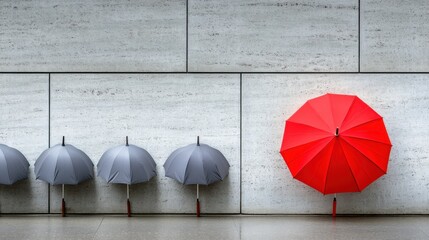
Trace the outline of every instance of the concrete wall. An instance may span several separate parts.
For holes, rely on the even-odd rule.
[[[338,212],[364,214],[429,213],[429,129],[426,122],[429,117],[429,20],[427,14],[429,4],[426,0],[408,1],[327,1],[323,0],[309,1],[226,1],[171,0],[167,1],[0,1],[0,142],[21,150],[31,163],[29,179],[10,186],[0,186],[0,213],[59,213],[60,188],[35,180],[33,164],[43,149],[58,143],[64,134],[66,141],[85,151],[96,165],[103,152],[109,148],[123,143],[125,135],[129,136],[131,142],[148,150],[157,162],[158,176],[150,182],[130,187],[133,213],[194,213],[195,187],[182,185],[164,176],[163,162],[174,149],[195,141],[195,136],[224,152],[231,165],[230,176],[224,181],[201,189],[202,211],[208,213],[276,214],[281,213],[330,213],[332,196],[325,196],[293,179],[279,153],[285,120],[308,99],[328,92],[357,94],[383,116],[393,144],[388,173],[362,192],[338,195]],[[125,213],[125,186],[106,184],[99,177],[79,185],[65,187],[69,213]]]

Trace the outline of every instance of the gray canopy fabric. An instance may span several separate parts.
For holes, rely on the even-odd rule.
[[[35,170],[36,178],[47,182],[53,185],[64,184],[75,185],[79,183],[93,178],[93,164],[89,157],[84,152],[73,146],[68,144],[58,144],[46,150],[45,150],[35,162]]]
[[[114,147],[106,151],[102,156],[97,165],[97,171],[99,176],[109,183],[132,184],[149,181],[152,177],[156,176],[156,164],[151,155],[144,149],[134,145],[123,145]]]
[[[21,152],[16,149],[0,143],[0,184],[10,185],[20,180],[27,178],[28,174],[29,163],[25,157]]]
[[[220,151],[205,144],[193,144],[177,149],[169,156],[164,165],[166,176],[175,179],[181,183],[186,185],[195,184],[207,185],[224,179],[228,174],[230,165],[224,156]]]

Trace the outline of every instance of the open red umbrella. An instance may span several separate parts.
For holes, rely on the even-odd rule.
[[[333,94],[327,94],[308,101],[286,121],[283,140],[280,152],[294,178],[310,186],[324,194],[333,194],[347,192],[360,192],[371,183],[386,173],[390,152],[392,146],[382,118],[369,106],[356,96]],[[333,211],[335,217],[336,200],[334,197]]]

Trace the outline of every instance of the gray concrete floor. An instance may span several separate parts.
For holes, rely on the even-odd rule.
[[[381,217],[337,217],[335,221],[329,216],[206,216],[199,218],[191,216],[140,216],[129,218],[125,216],[70,216],[63,218],[56,216],[4,216],[0,217],[0,239],[12,240],[17,239],[107,239],[173,239],[177,240],[184,239],[188,240],[197,239],[289,239],[373,239],[429,239],[429,216],[403,216]]]

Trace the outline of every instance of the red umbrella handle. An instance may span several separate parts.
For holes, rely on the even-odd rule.
[[[127,211],[128,217],[131,217],[131,204],[129,199],[127,199]]]
[[[65,217],[66,211],[66,204],[64,198],[62,198],[62,201],[61,214],[62,217]]]
[[[200,217],[200,204],[199,199],[197,199],[196,204],[196,209],[197,217]]]
[[[336,197],[334,197],[333,202],[332,216],[335,217],[336,217],[336,208],[337,204]]]

